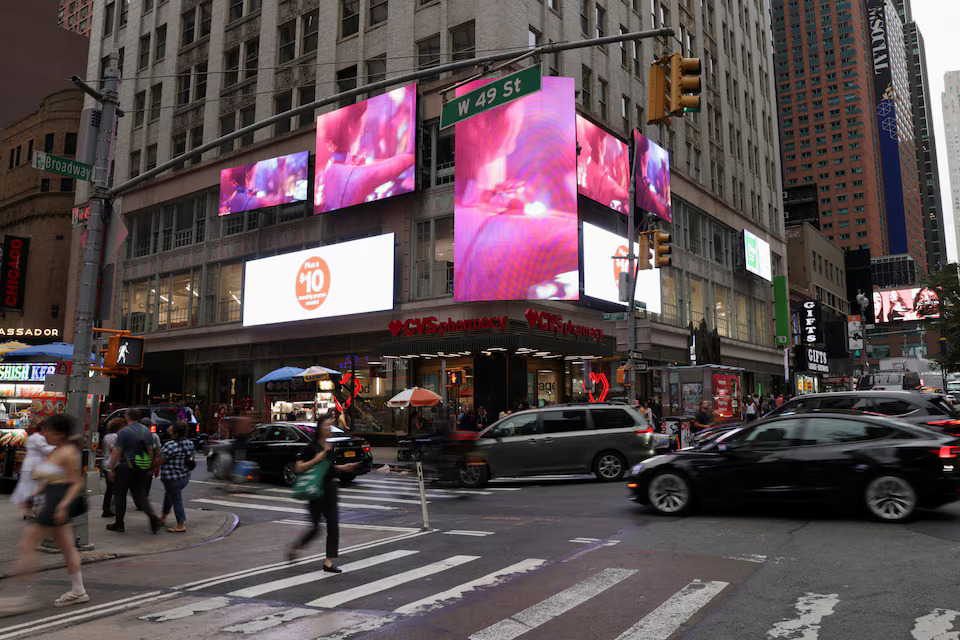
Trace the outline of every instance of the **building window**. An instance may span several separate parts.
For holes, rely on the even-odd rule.
[[[142,35],[139,42],[138,57],[138,70],[145,70],[149,65],[149,61],[151,38],[150,34]]]
[[[167,28],[165,24],[156,29],[154,39],[154,64],[156,64],[164,59],[167,34]]]
[[[189,102],[191,83],[191,74],[188,72],[177,75],[177,105],[180,106],[188,104]]]
[[[211,29],[212,15],[212,4],[209,0],[181,14],[181,41],[180,46],[184,47],[208,35]],[[199,29],[196,27],[199,23]]]
[[[77,147],[77,133],[69,132],[65,134],[64,141],[64,155],[75,155]]]
[[[357,65],[354,65],[341,70],[336,73],[337,92],[339,93],[351,90],[357,87],[358,74]],[[339,106],[343,107],[354,103],[356,99],[355,97],[344,98],[339,101]]]
[[[131,153],[130,155],[129,178],[133,178],[139,175],[141,171],[140,164],[141,166],[141,151],[138,150]]]
[[[450,30],[450,34],[452,61],[456,61],[468,59],[475,57],[475,24],[471,22]]]
[[[537,31],[531,27],[528,27],[528,48],[533,49],[540,45],[541,41],[541,34]]]
[[[229,0],[228,7],[228,23],[240,19],[243,15],[245,0]]]
[[[146,152],[146,163],[145,170],[148,171],[153,169],[157,166],[158,156],[158,148],[156,144],[147,147]]]
[[[71,178],[60,178],[60,192],[72,192],[74,188],[74,180]]]
[[[301,42],[301,55],[305,55],[316,51],[318,42],[318,13],[311,13],[301,17],[301,29],[302,33]]]
[[[589,36],[589,23],[588,0],[580,0],[580,25],[581,31],[584,36]]]
[[[341,39],[355,34],[359,31],[360,7],[360,0],[341,0]]]
[[[181,156],[187,152],[187,134],[185,132],[172,137],[172,156],[177,157]]]
[[[296,56],[296,20],[292,20],[280,26],[278,41],[279,45],[278,56],[278,64],[282,64],[294,60]]]
[[[258,68],[259,54],[259,38],[253,38],[245,44],[244,78],[248,79],[255,76]]]
[[[366,66],[366,84],[370,84],[382,81],[386,79],[386,53],[367,61]],[[369,92],[368,97],[378,95],[385,91],[381,89]]]
[[[159,83],[152,86],[150,92],[150,108],[149,121],[153,122],[160,118],[160,114],[162,95],[162,83]]]
[[[620,56],[620,62],[622,66],[629,70],[630,68],[628,49],[629,42],[625,41],[621,41],[619,44]],[[620,24],[620,36],[629,32],[626,27]]]
[[[194,102],[204,100],[206,96],[207,86],[207,78],[208,64],[205,62],[195,67],[195,73]]]
[[[105,6],[104,21],[104,29],[103,33],[104,37],[114,34],[114,23],[115,3],[111,2]]]
[[[416,223],[413,274],[415,298],[429,298],[453,295],[453,216],[448,216]]]
[[[369,23],[371,27],[387,20],[388,14],[388,0],[370,0],[370,16]]]
[[[606,14],[605,9],[598,5],[595,6],[595,38],[601,38],[606,36],[606,26],[605,22]]]
[[[599,91],[598,98],[599,110],[601,118],[605,120],[607,119],[607,104],[608,84],[606,80],[600,78],[598,81],[598,85]]]
[[[628,132],[631,130],[630,122],[631,108],[631,101],[627,96],[623,95],[621,98],[621,108],[622,126],[624,130]]]
[[[274,114],[277,115],[283,113],[292,109],[292,92],[288,91],[274,97]],[[287,118],[274,124],[274,135],[280,135],[289,132],[292,128],[292,119]]]
[[[590,109],[592,105],[591,93],[592,87],[592,72],[589,67],[582,66],[581,93],[582,102],[585,109]]]
[[[203,125],[201,124],[190,130],[190,149],[193,150],[199,147],[203,142]],[[198,155],[191,158],[186,161],[187,166],[197,163],[201,161],[201,156]]]
[[[134,121],[133,124],[134,128],[138,127],[143,125],[145,117],[146,101],[146,91],[142,91],[135,94],[133,116]]]
[[[298,106],[302,106],[316,102],[316,88],[313,84],[299,88],[299,95]],[[314,125],[314,112],[309,112],[300,114],[298,124],[300,128]]]
[[[220,275],[218,305],[218,319],[219,323],[238,322],[242,319],[242,305],[243,263],[220,264]],[[242,226],[243,216],[229,216],[227,222],[234,218],[238,218]]]
[[[229,114],[220,117],[220,135],[221,137],[231,133],[235,130],[236,114]],[[235,140],[231,140],[220,145],[220,151],[221,154],[229,153],[234,147]]]
[[[418,69],[424,69],[440,65],[440,36],[438,34],[417,43],[418,53]]]
[[[50,179],[48,178],[42,178],[41,181],[40,191],[43,192],[49,192],[50,190]]]
[[[118,27],[122,28],[125,27],[128,21],[129,3],[130,0],[119,0],[119,8]]]
[[[254,105],[241,110],[240,113],[241,122],[240,124],[241,128],[249,126],[256,122]],[[245,133],[240,139],[240,146],[243,147],[253,144],[254,140],[254,132]]]
[[[240,53],[240,48],[238,47],[225,53],[224,70],[224,88],[229,87],[235,84],[239,81]]]

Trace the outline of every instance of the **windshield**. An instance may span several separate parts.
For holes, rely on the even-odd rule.
[[[739,427],[726,430],[705,434],[702,440],[694,444],[692,448],[708,450],[714,447],[719,443],[734,435],[743,429]]]

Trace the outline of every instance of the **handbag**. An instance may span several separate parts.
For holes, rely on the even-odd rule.
[[[318,500],[324,496],[324,480],[331,463],[328,459],[324,459],[312,467],[305,473],[298,476],[292,490],[292,498],[300,500],[313,501]]]
[[[193,456],[188,455],[186,451],[185,447],[181,441],[181,450],[183,451],[184,459],[184,465],[188,471],[193,471],[196,467],[196,462]]]

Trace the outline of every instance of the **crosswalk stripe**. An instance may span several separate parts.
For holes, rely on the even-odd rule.
[[[509,576],[534,570],[545,564],[547,560],[537,559],[527,559],[476,579],[395,609],[395,613],[407,615],[420,614],[439,607],[448,601],[460,599],[465,593],[479,588],[497,585]]]
[[[144,600],[148,600],[160,595],[162,591],[153,591],[136,595],[130,597],[105,603],[88,606],[83,608],[82,611],[87,612],[95,611],[117,606],[136,601],[138,605]],[[0,633],[4,633],[35,626],[39,622],[49,622],[71,617],[77,615],[77,610],[45,617],[41,619],[0,628]]]
[[[375,496],[350,495],[348,498],[356,500],[366,500],[388,502],[407,504],[414,504],[419,505],[420,501],[416,500]],[[282,496],[264,495],[260,495],[255,497],[257,499],[284,502],[297,503],[303,503],[303,500]],[[344,506],[347,503],[339,503]]]
[[[230,605],[230,599],[223,597],[213,597],[164,611],[153,613],[138,617],[141,620],[159,622],[164,622],[183,618],[191,616],[197,613],[215,610]]]
[[[258,510],[273,511],[288,513],[304,513],[305,508],[283,507],[278,506],[253,503],[248,503],[202,498],[190,500],[198,503],[213,504],[237,508],[245,508]],[[396,510],[398,507],[382,505],[370,505],[362,504],[340,503],[339,507],[349,508],[379,510]]]
[[[632,627],[620,635],[616,640],[663,640],[675,632],[678,628],[725,588],[730,583],[718,581],[704,582],[694,580],[667,600]]]
[[[339,523],[339,528],[344,529],[372,530],[408,533],[421,532],[420,528],[368,524],[346,523]],[[283,524],[305,526],[310,526],[312,523],[306,520],[284,519],[273,521],[273,524]],[[319,526],[325,526],[325,522],[320,522]]]
[[[339,575],[321,570],[311,572],[260,584],[230,592],[228,596],[254,598],[272,592],[326,579]],[[342,566],[343,571],[355,571],[374,566],[393,560],[416,554],[419,551],[405,550],[397,550],[356,561]],[[314,606],[309,602],[307,606]]]
[[[803,638],[803,640],[816,640],[819,636],[820,624],[825,617],[831,615],[839,601],[838,594],[820,594],[809,592],[799,598],[794,606],[798,616],[792,619],[785,619],[775,624],[767,633],[767,638]]]
[[[359,496],[364,495],[371,499],[375,499],[380,497],[378,494],[405,496],[409,498],[414,497],[419,498],[419,493],[411,491],[398,491],[386,489],[380,489],[352,488],[348,489],[340,487],[339,491],[346,494],[352,499],[360,499]],[[432,494],[426,491],[425,496],[430,499],[451,499],[458,496],[447,494]],[[419,504],[419,499],[415,501]]]
[[[317,609],[297,608],[291,608],[270,615],[264,616],[242,623],[222,628],[221,631],[249,634],[257,633],[298,619],[315,615],[321,613]]]
[[[307,606],[326,608],[336,607],[345,603],[392,588],[396,586],[459,566],[480,558],[480,556],[459,555],[450,558],[355,587],[338,593],[316,599],[307,603]]]
[[[638,571],[619,568],[609,568],[512,616],[494,624],[470,636],[468,640],[512,640],[566,612],[624,580]]]
[[[386,481],[370,480],[356,481],[352,487],[361,488],[368,486],[373,486],[387,488],[392,488],[396,491],[410,492],[419,494],[418,484],[416,482],[406,483],[408,482],[401,483]],[[483,490],[471,489],[453,489],[431,488],[425,489],[426,493],[451,494],[465,494],[492,495],[490,489],[485,487]]]
[[[953,629],[953,623],[956,618],[960,616],[960,612],[946,609],[939,608],[934,610],[929,614],[916,619],[912,634],[913,640],[947,640],[958,637],[957,632],[950,633]]]
[[[456,530],[450,530],[441,532],[446,535],[457,535],[479,537],[486,537],[484,536],[494,535],[495,532],[487,531]]]

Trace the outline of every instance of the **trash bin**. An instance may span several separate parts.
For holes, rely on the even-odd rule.
[[[691,426],[694,416],[688,415],[680,415],[678,416],[670,416],[662,418],[664,425],[665,432],[670,438],[670,450],[676,450],[692,445]]]

